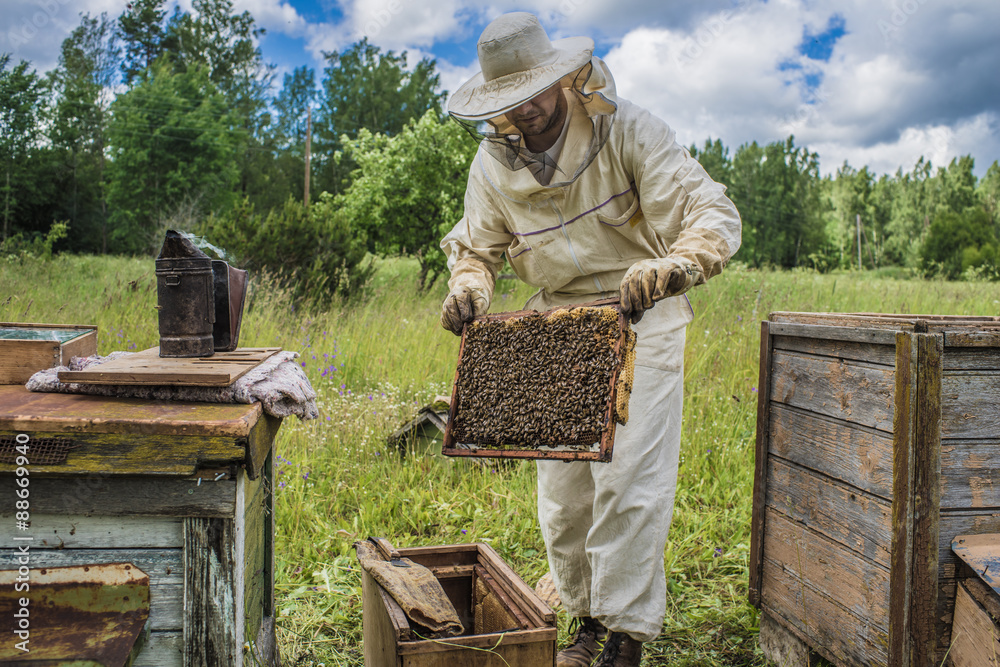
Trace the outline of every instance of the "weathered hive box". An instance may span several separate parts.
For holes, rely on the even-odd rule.
[[[365,667],[497,667],[505,664],[514,667],[553,667],[555,663],[557,631],[554,612],[506,565],[495,551],[485,543],[397,549],[400,555],[428,568],[432,571],[457,611],[466,631],[463,635],[440,640],[421,638],[411,625],[401,607],[366,571],[362,571],[364,659]]]
[[[19,323],[0,323],[0,384],[24,384],[37,371],[58,366],[67,365],[73,356],[89,356],[97,353],[97,327],[90,325],[29,324]]]
[[[782,665],[818,654],[838,665],[867,666],[940,666],[949,646],[956,589],[956,558],[951,549],[952,538],[960,534],[1000,532],[1000,319],[838,314],[775,313],[762,326],[755,479],[750,574],[750,601],[761,609],[761,643],[767,655]]]
[[[948,657],[954,667],[1000,667],[1000,534],[957,536],[952,543],[952,550],[961,560],[959,570],[952,630],[952,646]]]
[[[264,414],[260,405],[169,402],[76,395],[31,393],[19,386],[0,386],[0,496],[8,499],[1,509],[0,570],[18,570],[21,546],[28,546],[26,566],[35,577],[44,569],[127,563],[148,575],[148,638],[133,665],[150,666],[274,664],[277,658],[274,629],[273,442],[281,421]],[[15,508],[15,490],[27,488],[28,509]],[[0,661],[20,658],[8,641],[0,647]],[[27,527],[15,529],[16,511],[25,511]]]

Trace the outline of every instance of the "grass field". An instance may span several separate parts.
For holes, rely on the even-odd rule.
[[[480,466],[430,451],[413,452],[404,459],[385,445],[385,437],[435,395],[449,392],[459,340],[439,327],[437,312],[447,288],[441,283],[425,295],[415,292],[415,265],[400,260],[384,262],[366,295],[353,304],[338,303],[321,313],[297,309],[282,291],[256,283],[240,339],[243,346],[278,345],[301,353],[301,361],[319,395],[321,418],[311,422],[285,421],[277,443],[277,597],[280,610],[279,641],[285,665],[362,665],[360,581],[351,543],[371,535],[385,536],[398,547],[486,541],[532,586],[548,569],[535,513],[534,464],[521,461],[505,467]],[[689,328],[685,360],[685,402],[682,459],[673,525],[664,557],[670,594],[662,635],[648,648],[646,665],[764,665],[756,640],[757,613],[746,603],[760,321],[774,310],[995,315],[1000,307],[1000,291],[996,284],[931,282],[883,278],[873,275],[754,271],[733,267],[690,295],[697,316]],[[0,262],[0,320],[98,324],[101,353],[157,345],[153,260],[59,256],[52,261]],[[531,291],[506,279],[498,285],[493,311],[518,309]]]

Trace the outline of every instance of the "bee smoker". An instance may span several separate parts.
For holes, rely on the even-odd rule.
[[[174,230],[168,230],[156,264],[160,357],[207,357],[218,351],[236,350],[247,285],[247,271],[231,268],[226,262],[212,259],[192,244],[188,238]]]

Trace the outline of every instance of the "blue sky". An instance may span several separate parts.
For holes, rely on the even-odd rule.
[[[267,32],[260,45],[266,60],[277,66],[277,83],[296,66],[310,65],[322,79],[322,51],[342,50],[364,36],[383,49],[407,50],[412,64],[425,55],[436,58],[444,89],[453,90],[478,70],[474,42],[487,23],[502,12],[518,10],[536,12],[552,38],[584,34],[595,39],[597,54],[609,63],[620,95],[652,110],[670,124],[686,146],[719,137],[732,150],[747,141],[770,142],[795,134],[796,143],[819,153],[824,174],[846,161],[856,168],[866,165],[878,172],[909,171],[921,155],[939,166],[959,155],[973,154],[980,175],[1000,156],[1000,7],[998,0],[954,0],[947,3],[924,0],[703,0],[697,3],[672,0],[366,0],[233,0],[236,9],[249,11]],[[55,66],[60,43],[79,22],[78,12],[121,14],[125,0],[0,0],[0,50],[31,61],[42,72]],[[187,10],[191,0],[174,0]]]

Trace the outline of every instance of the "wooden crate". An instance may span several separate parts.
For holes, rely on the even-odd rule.
[[[30,570],[129,562],[149,576],[149,638],[133,665],[143,667],[276,664],[274,597],[273,442],[281,421],[264,414],[260,405],[168,402],[77,395],[32,393],[19,386],[0,386],[0,496],[11,500],[0,508],[3,539],[0,545],[0,571],[18,568],[17,546],[30,545]],[[11,445],[28,439],[30,526],[26,531],[15,531],[14,500],[19,476]],[[14,537],[31,537],[30,541],[14,541]]]
[[[479,543],[398,549],[400,555],[432,570],[455,607],[466,630],[464,635],[443,640],[422,639],[411,626],[403,610],[367,572],[362,572],[364,660],[365,667],[497,667],[505,664],[520,667],[552,667],[555,663],[557,632],[554,612],[508,567],[490,546]]]
[[[97,353],[97,326],[86,325],[30,324],[24,323],[0,323],[0,384],[24,384],[37,371],[68,364],[73,356],[89,356]]]
[[[852,314],[775,313],[762,326],[749,600],[761,609],[761,645],[780,666],[821,656],[839,666],[940,666],[948,648],[956,590],[956,559],[949,546],[956,535],[1000,530],[1000,318],[965,318]]]
[[[952,543],[952,549],[961,561],[958,573],[958,580],[952,629],[952,644],[949,654],[950,664],[956,667],[1000,667],[1000,534],[957,536]]]

